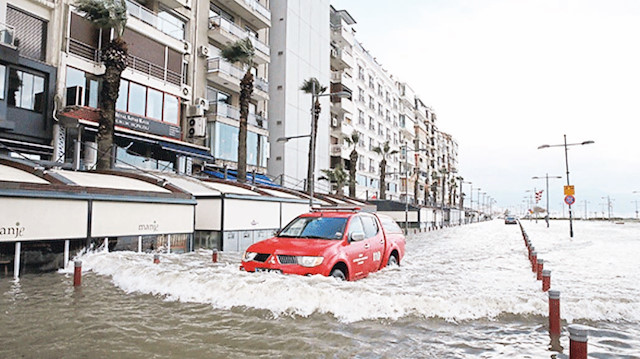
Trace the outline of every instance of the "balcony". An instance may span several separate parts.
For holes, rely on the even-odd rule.
[[[129,15],[147,24],[172,37],[179,40],[184,40],[184,29],[176,24],[161,18],[155,13],[141,5],[131,0],[126,0],[127,10]]]
[[[230,10],[249,22],[257,29],[269,28],[271,24],[271,15],[269,9],[255,0],[231,0],[223,3]]]
[[[331,40],[339,44],[343,47],[347,47],[351,48],[355,41],[353,33],[350,27],[340,24],[336,25],[332,24],[331,27]]]
[[[212,102],[208,111],[209,115],[213,115],[214,119],[221,117],[238,121],[240,120],[240,109],[236,107],[223,103],[217,102],[219,103]],[[266,118],[259,114],[254,114],[250,113],[247,120],[249,125],[259,128],[267,130],[268,128],[268,122]]]
[[[256,51],[255,61],[260,64],[264,64],[270,62],[270,50],[269,46],[253,36],[251,34],[234,23],[227,20],[219,16],[216,16],[209,18],[209,26],[208,37],[222,44],[236,41],[240,39],[249,38]]]
[[[225,87],[239,93],[240,91],[240,82],[245,74],[245,70],[229,63],[221,58],[210,58],[208,61],[208,70],[207,79],[217,84]],[[268,100],[268,82],[264,79],[258,77],[254,77],[254,88],[253,95],[256,99],[263,100]]]
[[[349,158],[349,154],[346,149],[342,145],[338,144],[334,144],[330,146],[330,156],[335,157],[339,157],[347,159]]]
[[[15,31],[13,27],[5,24],[4,23],[0,23],[0,44],[14,48],[15,48]]]
[[[348,52],[338,48],[332,47],[330,51],[331,55],[331,65],[338,70],[342,70],[352,68],[353,58]]]
[[[192,0],[159,0],[160,2],[164,4],[168,7],[172,9],[174,9],[184,7],[190,8]]]

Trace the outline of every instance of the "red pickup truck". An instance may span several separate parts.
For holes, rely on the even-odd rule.
[[[371,213],[361,212],[357,209],[315,209],[311,212],[299,216],[273,237],[253,244],[244,252],[240,269],[250,272],[261,271],[272,271],[288,274],[310,275],[317,274],[336,277],[343,280],[354,280],[362,278],[390,264],[399,264],[405,253],[405,237],[400,227],[390,217]]]

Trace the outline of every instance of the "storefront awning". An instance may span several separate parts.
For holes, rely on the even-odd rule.
[[[205,160],[212,161],[215,159],[208,151],[200,149],[201,148],[192,147],[185,145],[181,145],[173,143],[163,141],[159,141],[159,145],[160,145],[162,149],[174,152],[183,155],[190,157],[193,157]]]

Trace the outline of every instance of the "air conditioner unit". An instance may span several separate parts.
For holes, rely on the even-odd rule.
[[[334,48],[332,48],[330,54],[333,57],[337,58],[338,56],[338,51]]]
[[[190,42],[184,42],[184,53],[187,54],[191,54],[192,52],[192,46]]]
[[[197,137],[205,137],[206,133],[206,117],[194,117],[188,119],[188,137],[192,138]]]
[[[188,105],[187,104],[185,113],[187,118],[199,117],[203,117],[204,115],[204,110],[205,112],[204,106],[196,105]]]
[[[195,105],[200,106],[205,110],[203,111],[208,111],[209,109],[209,101],[205,98],[197,98],[195,102]]]
[[[202,57],[208,57],[209,55],[209,50],[208,46],[204,45],[203,45],[198,48],[198,55]]]
[[[84,93],[84,88],[81,86],[74,86],[72,87],[67,87],[66,92],[66,106],[81,106],[83,105]]]
[[[332,118],[331,126],[334,127],[338,127],[338,119],[334,117],[335,118]]]

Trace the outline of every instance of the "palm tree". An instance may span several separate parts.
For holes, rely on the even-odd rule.
[[[254,64],[255,50],[249,38],[246,39],[238,40],[223,47],[220,53],[222,58],[231,63],[240,63],[247,68],[246,72],[240,82],[240,97],[239,101],[240,109],[240,113],[238,139],[237,178],[239,182],[246,182],[247,148],[247,123],[249,112],[249,103],[254,87],[254,78],[251,70]]]
[[[341,164],[338,164],[335,168],[331,169],[324,169],[320,171],[325,174],[318,179],[321,180],[326,180],[335,185],[336,187],[334,192],[336,195],[343,196],[343,187],[347,180],[347,174],[343,169]]]
[[[111,152],[113,145],[115,118],[115,104],[118,97],[122,70],[126,69],[128,49],[126,43],[122,38],[127,20],[127,12],[125,0],[78,0],[76,4],[77,10],[85,13],[85,18],[100,29],[114,29],[116,37],[102,47],[100,57],[105,67],[105,72],[102,76],[102,86],[99,98],[100,117],[97,138],[99,155],[96,166],[98,170],[110,169],[112,165]]]
[[[309,78],[303,82],[299,90],[312,95],[313,111],[309,153],[308,158],[307,190],[311,195],[311,190],[313,186],[314,177],[313,174],[315,166],[315,152],[317,132],[319,117],[321,111],[321,107],[318,95],[323,93],[327,90],[327,86],[322,86],[317,78]]]
[[[372,150],[382,156],[382,160],[381,160],[379,165],[380,175],[379,186],[380,184],[380,194],[379,198],[383,200],[386,199],[386,180],[385,182],[386,170],[387,158],[392,155],[398,153],[398,151],[390,149],[389,141],[386,141],[382,147],[379,146],[374,148]]]
[[[357,146],[359,142],[359,133],[354,130],[350,136],[344,136],[343,139],[350,146],[354,146],[349,156],[350,161],[349,174],[349,197],[356,198],[356,172],[358,159]]]

